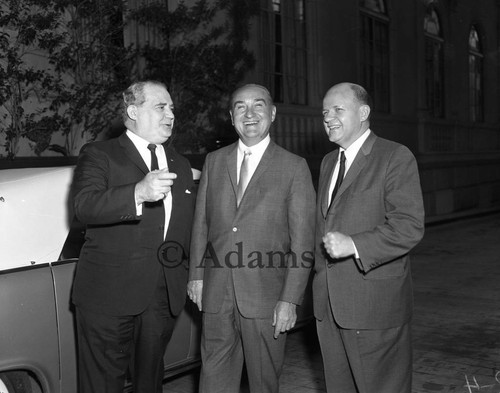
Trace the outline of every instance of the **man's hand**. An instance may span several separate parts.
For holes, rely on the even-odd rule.
[[[282,301],[278,301],[275,307],[273,315],[273,322],[272,326],[274,327],[274,338],[277,339],[280,333],[284,333],[294,327],[297,319],[296,309],[296,305],[292,303]]]
[[[178,176],[176,174],[168,171],[168,167],[161,170],[155,170],[148,173],[141,181],[136,184],[135,191],[135,199],[137,204],[140,204],[144,202],[155,202],[165,198],[170,191],[173,184],[173,180]]]
[[[189,297],[193,302],[197,304],[199,310],[202,311],[202,296],[203,284],[203,280],[190,280],[192,281],[188,281],[187,288],[187,292]]]
[[[324,245],[325,249],[330,256],[335,259],[343,258],[348,257],[355,254],[355,250],[354,243],[351,237],[338,232],[328,232],[323,238]]]

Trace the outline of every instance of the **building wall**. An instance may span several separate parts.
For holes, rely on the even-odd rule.
[[[397,141],[409,147],[418,159],[428,222],[453,218],[462,215],[500,209],[500,185],[499,70],[499,6],[495,0],[481,0],[481,6],[474,0],[453,0],[443,1],[421,0],[389,0],[385,2],[389,19],[390,70],[390,113],[380,113],[374,108],[371,125],[372,130],[380,136]],[[330,86],[345,81],[360,83],[360,14],[358,1],[306,0],[308,47],[308,105],[292,105],[288,103],[278,103],[278,116],[272,134],[279,144],[299,154],[308,157],[314,176],[322,156],[334,147],[327,139],[323,129],[321,115],[322,97]],[[432,118],[426,106],[424,16],[428,5],[434,6],[440,19],[444,44],[444,118]],[[470,29],[473,24],[477,26],[484,55],[483,62],[484,122],[476,123],[470,122],[468,43]],[[247,77],[248,81],[262,82],[263,64],[259,61],[266,55],[259,43],[266,32],[257,20],[254,25],[251,46],[257,54],[256,70]]]

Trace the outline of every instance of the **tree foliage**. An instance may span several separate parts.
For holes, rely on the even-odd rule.
[[[257,11],[257,0],[194,0],[187,2],[179,0],[173,9],[169,9],[167,1],[151,1],[147,4],[130,8],[131,1],[113,0],[10,0],[0,5],[0,134],[4,134],[7,157],[15,157],[22,138],[30,139],[33,152],[38,155],[48,149],[66,155],[76,155],[82,143],[97,138],[99,134],[109,129],[113,120],[119,117],[120,92],[135,79],[158,79],[167,85],[176,105],[176,146],[183,151],[199,151],[205,149],[211,140],[217,139],[227,123],[227,96],[253,64],[252,54],[245,47],[250,19]],[[154,42],[138,35],[137,41],[124,38],[145,30]],[[62,136],[63,143],[56,143],[55,134]]]
[[[228,131],[228,95],[243,78],[245,74],[254,64],[254,57],[244,44],[248,40],[250,20],[258,10],[258,2],[254,0],[218,0],[214,1],[198,0],[189,8],[184,1],[179,1],[175,9],[170,10],[166,2],[140,7],[130,15],[131,19],[151,27],[160,35],[159,42],[143,45],[140,49],[140,56],[145,59],[144,77],[163,81],[167,85],[176,105],[176,146],[181,150],[210,150],[217,139],[224,138]],[[231,128],[230,135],[235,134]]]
[[[34,153],[38,155],[48,148],[65,155],[77,154],[81,143],[93,139],[101,132],[109,127],[109,114],[117,111],[116,94],[128,80],[123,80],[122,65],[127,60],[129,53],[123,46],[123,41],[115,38],[123,36],[123,22],[115,19],[117,14],[121,16],[122,0],[99,1],[93,0],[12,0],[4,7],[0,21],[1,36],[0,55],[5,61],[0,68],[0,83],[3,87],[0,96],[0,105],[4,110],[0,132],[4,132],[6,137],[6,149],[10,158],[16,155],[20,138],[25,137],[31,141]],[[55,133],[63,134],[63,144],[50,144]]]
[[[51,85],[53,81],[52,75],[44,69],[37,68],[28,60],[37,57],[37,49],[44,46],[44,39],[51,36],[51,31],[58,27],[58,20],[57,13],[50,4],[39,5],[36,1],[27,0],[22,2],[12,0],[2,6],[0,16],[0,113],[1,119],[0,130],[6,137],[5,148],[8,157],[13,158],[17,153],[21,138],[25,137],[37,141],[35,148],[35,153],[43,150],[43,146],[50,137],[50,129],[51,123],[48,106],[40,105],[29,108],[29,101],[43,101],[47,96],[47,86]]]

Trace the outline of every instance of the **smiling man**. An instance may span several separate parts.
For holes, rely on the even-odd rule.
[[[276,108],[267,89],[262,86],[250,84],[237,89],[232,95],[230,114],[234,127],[240,138],[238,142],[207,155],[199,187],[192,237],[188,292],[189,296],[203,312],[203,323],[201,348],[202,366],[200,381],[200,393],[238,392],[244,361],[247,369],[250,391],[254,393],[277,393],[284,355],[286,333],[296,322],[296,307],[300,305],[310,272],[313,245],[315,193],[307,164],[305,160],[281,148],[270,139],[269,132],[276,115]],[[279,256],[264,264],[259,263],[259,255],[274,255]],[[239,257],[238,264],[231,263],[229,256]]]
[[[184,307],[187,276],[187,257],[180,252],[177,261],[169,260],[169,266],[157,257],[164,244],[171,242],[188,250],[194,206],[194,198],[192,174],[189,162],[164,143],[171,137],[174,121],[173,102],[165,86],[155,81],[133,83],[123,94],[123,118],[127,131],[118,138],[106,141],[89,143],[82,149],[75,172],[73,186],[75,216],[86,225],[86,240],[81,252],[74,283],[72,299],[76,309],[78,349],[79,393],[122,393],[129,366],[135,393],[162,393],[163,355],[174,328],[175,318]]]
[[[315,273],[313,284],[314,311],[317,322],[317,330],[322,353],[327,391],[347,393],[411,393],[412,360],[410,323],[412,312],[412,287],[409,252],[422,238],[424,231],[424,209],[416,160],[410,150],[399,144],[376,136],[370,129],[371,100],[364,87],[350,83],[341,83],[328,90],[323,101],[323,123],[329,140],[336,144],[332,152],[328,153],[322,161],[319,181],[316,220]]]

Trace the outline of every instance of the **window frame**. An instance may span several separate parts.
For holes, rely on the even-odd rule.
[[[480,31],[476,25],[472,25],[469,31],[468,40],[468,60],[469,108],[469,116],[471,121],[477,123],[484,122],[484,57],[482,41],[480,35]],[[476,47],[471,47],[471,41],[473,33],[475,33],[477,45]]]
[[[391,45],[390,34],[390,20],[387,7],[383,0],[360,0],[359,6],[360,40],[360,66],[359,70],[361,83],[371,95],[374,103],[374,110],[383,113],[391,113],[391,62],[390,49]]]
[[[442,23],[438,12],[435,7],[431,6],[427,8],[424,18],[424,48],[425,70],[425,84],[426,92],[425,92],[427,112],[434,118],[441,118],[445,117],[445,86],[444,63],[444,45],[445,41],[442,32]],[[438,32],[432,32],[426,29],[427,19],[429,15],[436,20],[437,28]]]
[[[310,51],[308,47],[307,32],[307,0],[293,0],[292,2],[283,0],[261,0],[261,45],[263,64],[262,71],[264,84],[269,88],[275,102],[281,103],[307,106],[309,101],[308,92],[309,85],[308,68],[308,59]],[[297,4],[302,4],[301,13],[296,10]],[[280,7],[280,13],[276,12],[276,7]]]

